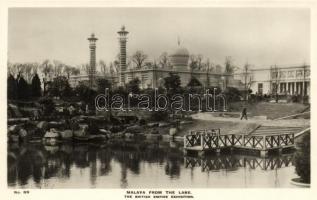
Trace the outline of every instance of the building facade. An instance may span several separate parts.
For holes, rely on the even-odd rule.
[[[70,76],[68,80],[71,87],[74,88],[80,84],[84,84],[88,86],[90,85],[90,76],[86,74],[84,74],[82,75]],[[100,74],[96,73],[94,76],[94,82],[95,82],[98,80],[99,79],[105,79],[112,83],[115,87],[116,86],[118,81],[118,77],[115,75],[113,76],[109,74],[105,75]],[[94,86],[92,87],[96,87],[96,84],[94,83]]]
[[[252,69],[247,73],[242,72],[234,74],[234,78],[241,81],[243,84],[248,83],[245,85],[250,85],[250,89],[255,93],[260,94],[269,94],[290,95],[295,95],[310,96],[310,65],[301,65],[297,66],[274,66],[266,68],[258,69]]]

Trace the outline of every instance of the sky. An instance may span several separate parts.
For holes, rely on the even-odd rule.
[[[77,65],[89,62],[89,51],[87,38],[94,32],[98,39],[97,44],[97,60],[103,60],[108,63],[114,60],[119,51],[119,46],[117,32],[123,24],[129,32],[127,46],[128,55],[132,55],[137,50],[141,50],[149,56],[149,61],[157,60],[162,52],[172,53],[177,47],[177,38],[180,38],[181,46],[186,47],[191,54],[200,54],[205,58],[209,58],[212,63],[224,65],[225,56],[230,56],[237,67],[243,66],[247,62],[258,68],[274,65],[294,65],[306,63],[310,63],[310,13],[308,8],[9,8],[8,28],[8,58],[10,62],[41,62],[46,59],[59,60],[66,64]]]

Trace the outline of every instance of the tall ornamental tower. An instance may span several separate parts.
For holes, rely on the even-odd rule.
[[[98,40],[95,36],[93,32],[90,37],[88,39],[89,43],[90,55],[90,62],[88,75],[89,79],[89,87],[92,88],[95,81],[96,67],[96,41]]]
[[[119,82],[121,86],[125,85],[125,78],[122,72],[126,71],[127,66],[126,65],[127,55],[126,50],[127,36],[129,32],[125,30],[125,26],[122,26],[120,31],[117,32],[119,36],[120,50],[120,65],[119,74],[120,72],[119,78]]]

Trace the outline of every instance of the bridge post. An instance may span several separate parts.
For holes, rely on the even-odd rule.
[[[202,150],[198,152],[198,156],[203,157],[205,156],[205,152],[206,151]]]
[[[263,138],[263,150],[266,150],[266,135],[264,135]]]
[[[201,144],[201,149],[204,150],[204,136],[202,133],[200,136],[200,144],[201,142],[200,146]]]
[[[268,153],[268,151],[266,145],[266,135],[264,135],[263,138],[263,147],[261,151],[260,149],[260,157],[264,157],[263,158],[267,157]]]
[[[268,156],[268,150],[260,150],[260,157],[263,157],[264,158]]]
[[[283,136],[279,135],[278,136],[278,154],[282,154],[283,148],[281,145],[281,141],[280,143],[281,140],[281,137]]]
[[[234,136],[232,133],[231,137],[228,137],[228,139],[230,143],[230,147],[228,148],[230,148],[230,152],[232,153],[234,149]]]
[[[221,150],[222,149],[218,148],[215,150],[217,155],[220,155]]]
[[[183,153],[185,157],[186,155],[187,157],[188,153],[187,149],[183,149]]]

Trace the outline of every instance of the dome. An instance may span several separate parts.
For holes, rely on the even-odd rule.
[[[186,48],[182,47],[181,47],[179,48],[178,48],[174,51],[172,55],[187,56],[189,56],[189,52]]]
[[[189,52],[186,48],[182,47],[179,47],[171,54],[170,59],[172,65],[174,69],[187,69],[189,57]]]

